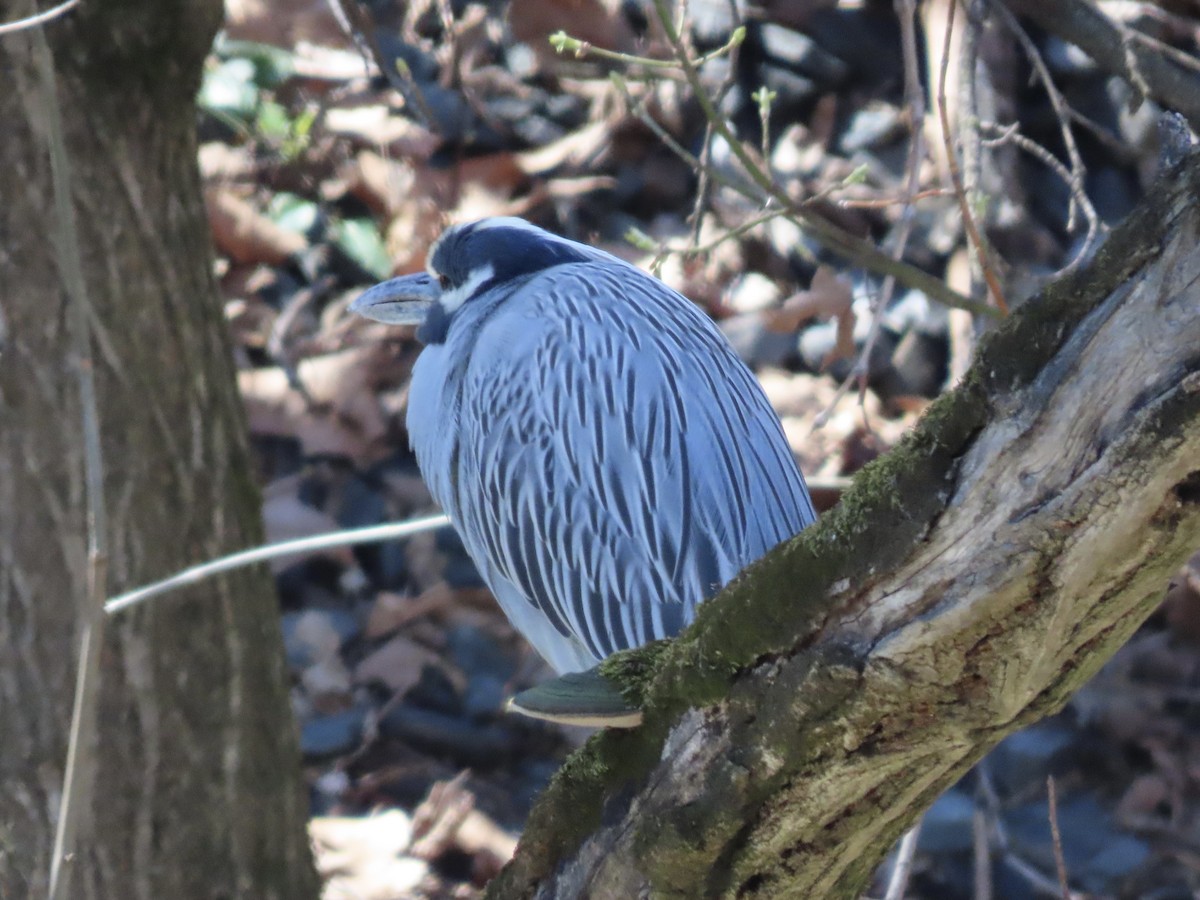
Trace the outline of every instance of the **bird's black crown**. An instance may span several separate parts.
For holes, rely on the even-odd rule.
[[[480,289],[491,287],[559,265],[587,261],[591,258],[580,245],[559,238],[517,219],[486,219],[479,222],[458,226],[447,231],[433,249],[428,267],[451,289],[464,285],[474,273],[488,266],[492,267],[493,275]]]

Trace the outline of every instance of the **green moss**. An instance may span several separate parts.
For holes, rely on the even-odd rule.
[[[731,583],[718,597],[700,607],[696,621],[661,658],[662,675],[651,702],[667,693],[678,702],[660,704],[665,711],[715,702],[725,694],[731,674],[773,654],[790,652],[807,641],[832,608],[828,588],[845,579],[860,578],[850,589],[861,588],[861,573],[886,571],[904,557],[940,514],[951,493],[954,462],[987,419],[988,406],[982,401],[977,380],[969,379],[955,392],[932,404],[919,427],[890,453],[862,469],[840,503],[819,522],[766,556]]]
[[[659,640],[631,650],[619,651],[601,662],[600,673],[615,684],[623,697],[633,706],[639,708],[644,705],[647,692],[667,650],[670,641]]]

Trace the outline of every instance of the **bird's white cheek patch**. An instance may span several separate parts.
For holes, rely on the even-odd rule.
[[[480,286],[492,278],[496,272],[493,265],[489,264],[474,271],[470,276],[467,281],[457,287],[442,293],[438,301],[447,315],[452,315],[467,300],[475,293]]]

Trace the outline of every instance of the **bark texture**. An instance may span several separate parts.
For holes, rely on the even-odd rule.
[[[669,648],[648,690],[646,724],[638,730],[600,734],[567,764],[534,811],[514,861],[491,886],[489,897],[857,897],[883,854],[920,812],[1006,734],[1058,709],[1159,603],[1170,575],[1200,543],[1200,161],[1194,157],[1166,177],[1087,268],[1036,297],[986,340],[964,384],[932,406],[915,432],[890,455],[862,472],[841,504],[818,525],[773,552],[702,609],[697,623]]]
[[[160,578],[188,564],[260,541],[259,507],[217,294],[196,162],[194,97],[202,63],[221,16],[220,0],[117,0],[82,4],[69,19],[47,25],[58,73],[57,88],[73,175],[72,194],[89,297],[110,525],[110,589],[114,592]],[[299,786],[296,739],[289,713],[274,588],[265,570],[237,573],[113,621],[102,658],[99,761],[93,807],[96,840],[74,860],[71,896],[82,898],[303,898],[317,893],[304,828],[307,811]],[[36,67],[29,34],[0,37],[0,304],[6,335],[0,366],[0,870],[0,898],[44,897],[62,779],[86,568],[86,531],[77,365],[68,340],[47,140],[50,87]],[[30,13],[33,4],[0,4],[5,20]]]

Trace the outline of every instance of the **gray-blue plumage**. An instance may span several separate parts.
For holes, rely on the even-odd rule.
[[[418,335],[426,344],[412,372],[407,421],[412,447],[431,492],[454,522],[468,551],[512,622],[559,673],[587,669],[612,652],[673,635],[693,618],[697,604],[713,595],[747,565],[815,519],[810,499],[778,421],[757,381],[704,312],[664,284],[608,254],[549,234],[518,219],[491,219],[449,229],[430,252],[429,275],[407,276],[379,285],[360,297],[351,309],[382,321],[420,325]]]

